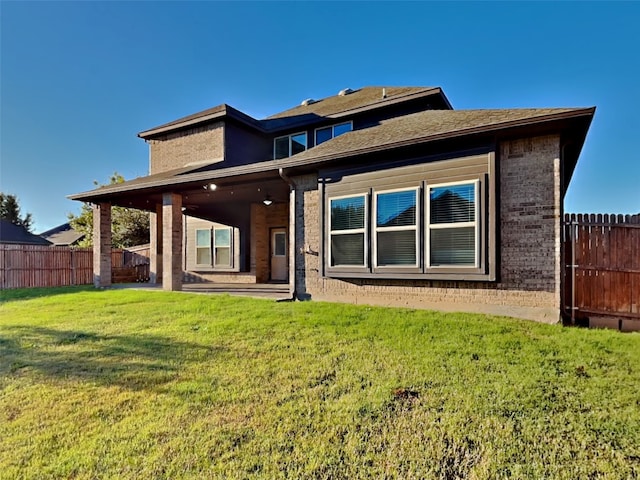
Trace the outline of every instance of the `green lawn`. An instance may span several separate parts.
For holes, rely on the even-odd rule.
[[[640,474],[640,335],[559,327],[495,317],[319,303],[282,303],[233,297],[125,290],[102,291],[75,289],[0,291],[0,478],[471,478],[638,478]]]

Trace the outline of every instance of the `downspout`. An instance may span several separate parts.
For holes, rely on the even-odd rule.
[[[289,257],[290,259],[289,270],[291,302],[297,300],[296,284],[296,259],[295,242],[296,216],[295,212],[296,206],[296,197],[295,182],[289,177],[285,173],[283,168],[279,168],[278,172],[281,178],[288,184],[290,189],[289,196]]]

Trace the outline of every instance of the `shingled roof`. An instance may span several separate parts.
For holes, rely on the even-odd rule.
[[[565,117],[569,117],[593,115],[594,108],[536,108],[538,109],[452,110],[429,110],[386,120],[372,127],[348,132],[320,145],[295,155],[291,159],[301,163],[348,156],[360,153],[447,138],[555,120]]]
[[[35,245],[50,246],[52,243],[37,235],[30,233],[27,229],[22,226],[16,225],[8,220],[0,219],[0,243],[5,244],[24,244]]]
[[[67,246],[72,245],[81,240],[85,236],[84,233],[79,232],[72,228],[68,222],[41,233],[40,236],[53,244],[57,246]]]
[[[273,115],[262,121],[268,129],[285,127],[299,119],[317,120],[319,118],[338,118],[365,110],[369,110],[426,96],[437,95],[445,108],[451,108],[450,104],[439,87],[375,87],[371,86],[353,90],[347,89],[344,95],[339,94],[318,100],[313,100],[307,104],[302,104],[295,107]]]
[[[356,90],[346,89],[348,93],[336,95],[302,104],[270,116],[262,120],[258,120],[226,104],[222,104],[217,106],[161,125],[139,133],[138,137],[146,139],[175,130],[190,127],[207,122],[229,118],[234,119],[263,132],[272,132],[315,122],[323,118],[338,118],[361,111],[370,110],[418,98],[433,96],[437,98],[436,105],[445,108],[451,108],[449,101],[439,87],[364,87]]]
[[[87,201],[114,193],[173,185],[188,184],[189,182],[230,177],[289,168],[307,166],[311,168],[324,162],[377,151],[388,150],[414,144],[421,144],[444,139],[503,130],[510,128],[541,124],[566,119],[586,118],[590,120],[594,113],[595,107],[589,108],[545,108],[523,109],[469,110],[430,110],[385,120],[372,127],[351,131],[291,157],[275,160],[270,160],[234,167],[225,167],[221,163],[212,164],[209,168],[201,166],[185,167],[128,181],[120,184],[101,187],[95,190],[70,196],[71,199]]]

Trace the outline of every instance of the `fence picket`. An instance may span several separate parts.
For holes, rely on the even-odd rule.
[[[574,287],[574,296],[573,300],[570,292],[564,292],[563,298],[570,300],[564,304],[570,308],[565,313],[570,316],[572,307],[577,307],[574,313],[578,318],[598,315],[640,319],[640,215],[602,214],[568,214],[564,216],[565,227],[576,229],[573,243],[570,233],[564,236],[563,245],[566,255],[570,255],[572,248],[576,266],[572,268],[568,256],[566,264],[564,289]]]
[[[8,244],[0,244],[0,289],[35,287],[46,287],[93,284],[93,251],[89,248],[64,247]],[[111,257],[117,259],[114,265],[114,271],[130,267],[138,267],[136,280],[148,277],[148,247],[137,249],[130,257],[132,263],[128,264],[125,261],[129,253],[120,249],[114,249]]]

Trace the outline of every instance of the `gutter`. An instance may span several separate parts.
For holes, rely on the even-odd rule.
[[[289,203],[289,256],[290,260],[289,269],[289,277],[291,301],[294,301],[299,298],[296,290],[296,256],[295,239],[296,217],[295,211],[296,207],[296,197],[295,182],[285,174],[284,170],[281,166],[278,170],[280,177],[290,186]]]

